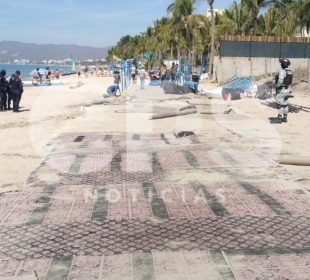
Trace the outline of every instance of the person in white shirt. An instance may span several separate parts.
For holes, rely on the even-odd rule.
[[[144,89],[146,74],[144,66],[142,66],[141,69],[140,69],[138,74],[140,79],[140,89],[142,90]]]

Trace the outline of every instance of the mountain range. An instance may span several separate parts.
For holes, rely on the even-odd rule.
[[[0,41],[0,62],[2,62],[25,59],[32,61],[57,60],[63,60],[72,57],[76,60],[101,59],[106,58],[109,47],[105,47],[101,48],[85,46],[71,45],[42,44],[26,43],[19,42],[13,41]]]

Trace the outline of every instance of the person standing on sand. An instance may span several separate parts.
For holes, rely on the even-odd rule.
[[[45,75],[46,81],[48,85],[51,85],[51,72],[49,68],[50,67],[46,67]]]
[[[7,80],[7,97],[8,95],[7,102],[7,110],[12,110],[11,103],[12,105],[13,98],[11,89],[9,83],[10,78],[8,79]]]
[[[13,101],[13,112],[19,112],[19,106],[21,99],[23,91],[23,86],[22,81],[20,78],[20,74],[21,74],[19,70],[17,70],[11,77],[9,84],[10,85],[10,89],[12,93]]]
[[[166,80],[167,68],[165,64],[163,64],[160,70],[160,75],[161,83],[160,87],[162,88],[165,80]]]
[[[33,71],[32,74],[32,83],[34,86],[38,86],[40,81],[38,69],[37,69]]]
[[[88,75],[89,69],[87,65],[84,70],[85,78],[88,78]]]
[[[136,67],[133,63],[131,67],[131,73],[132,81],[135,85],[136,83]]]
[[[43,78],[45,74],[45,70],[43,69],[41,69],[37,68],[38,74],[39,72],[39,77],[40,83],[43,83]]]
[[[175,83],[176,79],[177,71],[177,67],[175,63],[173,61],[171,69],[171,82]]]
[[[121,95],[120,85],[121,79],[120,71],[118,70],[117,69],[114,73],[114,84],[115,84],[117,89],[116,91],[116,95]]]
[[[140,89],[143,90],[144,90],[144,89],[146,74],[144,66],[143,65],[139,71],[140,83]]]
[[[7,91],[8,87],[7,85],[7,81],[5,77],[6,76],[6,72],[5,70],[1,70],[0,75],[0,111],[6,111],[7,109]]]
[[[279,60],[281,65],[281,69],[277,75],[275,80],[276,94],[276,101],[278,105],[279,109],[278,112],[278,116],[277,118],[279,123],[283,123],[281,122],[287,123],[287,116],[289,112],[289,108],[288,99],[291,97],[291,93],[289,89],[293,82],[293,73],[289,68],[290,64],[291,64],[289,59],[284,58],[280,59]]]

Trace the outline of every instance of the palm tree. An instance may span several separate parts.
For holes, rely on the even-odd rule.
[[[222,15],[216,14],[215,19],[217,35],[219,37],[223,37],[221,36],[228,35],[237,34],[237,23],[233,17],[233,16],[231,12],[232,11],[226,10],[225,11]]]
[[[173,18],[177,20],[183,20],[190,15],[192,15],[195,9],[195,4],[199,1],[195,0],[176,0],[171,4],[169,5],[167,9],[168,13],[172,14]]]
[[[207,17],[203,15],[198,15],[194,14],[195,4],[199,1],[193,0],[176,0],[168,7],[167,11],[172,15],[170,26],[171,34],[170,33],[171,43],[171,58],[176,50],[178,58],[180,58],[180,54],[182,50],[187,52],[188,59],[190,63],[198,49],[201,53],[202,47],[202,43],[207,36],[209,32],[208,33],[209,26]]]
[[[217,14],[216,17],[216,26],[217,34],[218,36],[227,35],[242,35],[248,18],[247,12],[243,0],[239,5],[235,0],[230,8],[225,10],[223,14]]]
[[[259,19],[258,24],[258,31],[260,34],[261,35],[265,35],[272,36],[279,35],[278,33],[279,19],[281,18],[279,12],[276,8],[272,8],[268,10],[266,14]]]
[[[233,16],[233,20],[236,22],[237,26],[237,34],[240,35],[242,34],[243,27],[246,23],[247,19],[247,13],[245,5],[243,0],[239,5],[236,1],[234,1],[232,6],[231,11]]]
[[[270,5],[275,1],[273,0],[242,0],[243,3],[241,4],[244,4],[247,10],[249,15],[248,20],[246,25],[247,27],[251,27],[253,31],[252,32],[253,35],[256,35],[256,30],[258,18],[261,8],[264,8]]]
[[[204,44],[209,36],[210,25],[208,20],[206,16],[202,15],[191,15],[189,16],[188,16],[185,22],[185,31],[187,35],[188,41],[188,48],[189,58],[190,64],[192,64],[194,57],[199,53],[203,53],[205,48],[204,49]]]
[[[170,24],[171,22],[169,18],[165,17],[162,18],[154,22],[154,38],[156,42],[156,47],[158,60],[162,60],[163,54],[166,54],[169,50],[171,46],[170,42],[171,40],[171,31]]]
[[[207,0],[210,7],[211,13],[211,48],[210,57],[209,70],[209,74],[210,80],[213,76],[214,58],[215,52],[215,19],[214,10],[213,3],[214,5],[214,0]]]
[[[171,58],[173,58],[174,50],[175,50],[174,46],[176,46],[176,49],[179,49],[179,43],[182,42],[183,48],[187,49],[188,57],[190,59],[191,45],[191,40],[192,34],[190,34],[189,27],[187,21],[189,17],[193,14],[195,7],[196,0],[176,0],[167,8],[167,12],[172,15],[170,26],[171,35],[170,33],[171,42],[170,40],[171,46]]]
[[[301,20],[299,17],[298,13],[303,5],[304,0],[276,0],[275,4],[275,8],[277,8],[279,12],[279,23],[277,29],[280,36],[292,36],[296,35],[299,27],[301,33],[301,27]]]
[[[310,32],[310,1],[304,0],[302,4],[299,9],[298,13],[297,13],[300,19],[300,24],[302,29],[307,31],[308,35]],[[302,32],[302,37],[304,34],[304,32]]]

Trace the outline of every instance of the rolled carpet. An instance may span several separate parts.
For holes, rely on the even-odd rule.
[[[177,109],[162,108],[161,110],[157,110],[157,112],[150,118],[151,120],[167,118],[179,116],[192,114],[196,114],[197,112],[197,110],[195,106],[188,106],[184,107]]]
[[[284,155],[286,156],[281,156],[280,161],[279,159],[279,164],[286,165],[304,166],[310,166],[310,157],[308,156],[290,156]]]

